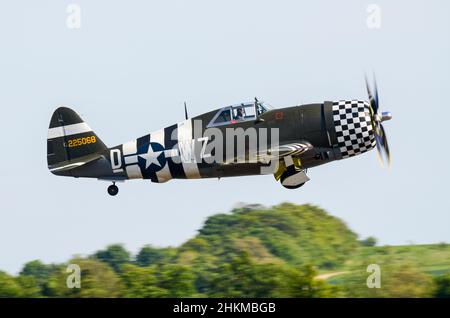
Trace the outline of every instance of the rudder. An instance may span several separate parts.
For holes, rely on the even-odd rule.
[[[91,155],[99,154],[108,148],[95,133],[80,117],[76,112],[69,108],[65,107],[60,107],[53,112],[49,127],[47,141],[47,157],[48,167],[51,171],[56,168],[63,166],[76,165],[77,162],[82,161],[82,157],[87,158]]]

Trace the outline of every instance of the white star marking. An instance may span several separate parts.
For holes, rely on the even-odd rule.
[[[162,167],[161,166],[157,158],[163,151],[158,151],[154,152],[150,144],[148,149],[148,153],[137,155],[145,160],[146,160],[146,165],[145,169],[149,169],[147,168],[152,164],[154,164],[160,167]]]

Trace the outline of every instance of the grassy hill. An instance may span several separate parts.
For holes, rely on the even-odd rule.
[[[37,260],[27,263],[16,278],[0,271],[0,296],[19,297],[259,297],[425,297],[450,295],[450,245],[446,244],[398,246],[366,246],[375,244],[374,239],[359,240],[356,234],[348,228],[344,222],[315,206],[285,203],[268,208],[256,204],[234,209],[230,213],[213,215],[207,219],[197,235],[178,247],[159,248],[145,245],[137,255],[132,255],[119,244],[112,245],[88,257],[72,259],[65,264],[44,264]],[[81,269],[82,289],[66,288],[68,263],[79,265]],[[378,289],[367,289],[367,267],[370,263],[380,265],[382,287]]]
[[[413,264],[422,272],[433,275],[440,275],[450,272],[450,244],[441,243],[439,244],[415,245],[391,246],[361,247],[357,253],[351,259],[344,263],[343,268],[349,270],[353,267],[364,262],[369,261],[380,264],[389,264],[408,263]]]
[[[309,205],[300,206],[286,203],[267,209],[263,207],[246,207],[234,210],[229,214],[219,214],[208,218],[197,236],[178,247],[179,259],[182,263],[189,264],[197,259],[202,262],[224,263],[238,253],[245,252],[256,262],[269,263],[285,263],[296,266],[312,265],[320,269],[332,269],[343,263],[358,247],[357,235],[350,230],[342,221],[330,215],[320,208]]]
[[[438,289],[444,289],[446,297],[450,296],[450,244],[442,243],[438,244],[393,246],[360,247],[354,255],[340,266],[339,273],[325,280],[329,283],[341,287],[347,296],[356,297],[428,297],[439,293]],[[382,290],[368,289],[363,286],[368,274],[366,270],[369,264],[378,264],[381,269]]]

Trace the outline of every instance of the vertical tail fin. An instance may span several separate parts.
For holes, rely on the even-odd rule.
[[[69,108],[65,107],[59,107],[52,115],[48,132],[47,143],[47,158],[48,166],[50,170],[61,166],[75,164],[83,160],[82,157],[98,154],[107,149],[105,145],[89,126],[84,122],[76,112]]]

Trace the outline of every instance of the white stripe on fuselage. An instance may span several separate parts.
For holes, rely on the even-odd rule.
[[[164,154],[166,158],[181,156],[181,163],[177,162],[176,164],[182,164],[185,174],[187,178],[201,178],[197,164],[195,160],[195,154],[194,143],[192,137],[192,120],[187,120],[177,124],[177,148],[164,150]],[[142,174],[136,169],[138,160],[137,159],[137,140],[133,140],[122,145],[122,148],[127,174],[130,179],[135,178],[142,178]],[[170,180],[172,177],[168,163],[166,163],[162,169],[156,172],[156,177],[160,183]],[[163,129],[150,133],[150,142],[160,144],[165,148],[165,130]]]
[[[52,139],[60,137],[68,136],[92,131],[92,130],[87,124],[83,122],[84,123],[80,123],[69,125],[51,128],[48,131],[48,139]]]
[[[134,154],[133,155],[137,153],[137,139],[133,140],[123,144],[122,146],[123,150],[123,155],[125,156],[130,155]]]
[[[136,156],[137,150],[137,139],[133,140],[123,144],[122,147],[125,165],[128,165],[125,167],[127,175],[129,179],[142,179],[143,177],[140,169],[138,165],[137,166],[138,161],[137,154]]]
[[[178,124],[177,128],[178,132],[178,147],[183,168],[185,174],[188,179],[193,178],[201,178],[196,160],[195,159],[195,152],[193,139],[192,124],[192,120],[188,119]]]
[[[130,166],[126,166],[126,172],[129,179],[141,179],[143,178],[140,167],[137,165],[128,165]]]

